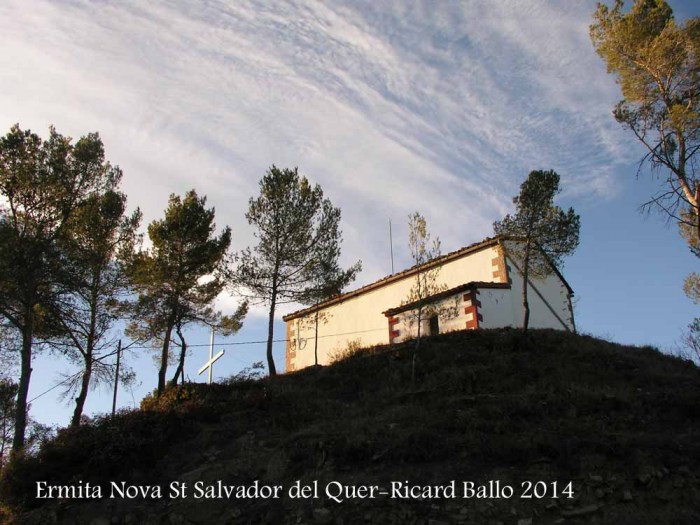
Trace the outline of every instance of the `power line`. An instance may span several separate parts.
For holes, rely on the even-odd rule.
[[[318,335],[319,338],[335,337],[347,335],[380,331],[385,331],[386,327],[380,328],[332,334]],[[219,343],[215,346],[230,346],[254,344],[266,344],[268,340],[259,340],[255,341],[250,341]],[[205,347],[209,347],[211,344],[188,344],[187,348]],[[154,348],[150,346],[137,346],[130,348],[134,350],[146,350]],[[288,342],[290,339],[275,339],[271,342],[275,343],[280,342]],[[114,352],[108,355],[113,355],[117,352]]]
[[[32,402],[53,390],[58,387],[64,384],[72,381],[85,372],[81,370],[66,378],[62,381],[56,384],[47,390],[36,396],[27,402],[29,403]],[[98,362],[103,360],[116,354],[118,350],[103,355],[99,357],[92,360],[94,362]],[[127,349],[132,345],[129,345],[125,348],[121,348],[122,351]]]
[[[53,386],[40,394],[29,400],[29,404],[62,385],[71,381],[84,372],[81,370]],[[386,330],[384,328],[372,329],[333,334],[318,335],[318,338],[338,337],[341,336],[380,331]],[[268,340],[260,340],[256,341],[251,341],[220,343],[217,346],[230,346],[256,344],[266,344]],[[122,349],[122,351],[127,349],[138,350],[152,349],[152,347],[146,346],[133,346],[134,343]],[[117,351],[113,351],[93,360],[94,361],[101,361],[106,358],[116,355]],[[209,344],[191,344],[187,348],[202,347],[209,347]],[[272,342],[288,342],[290,339],[276,339]],[[302,338],[304,339],[311,339],[310,338]],[[244,362],[239,360],[237,361]]]
[[[32,402],[53,390],[64,384],[74,380],[84,372],[82,370],[78,372],[60,382],[28,401],[28,404]]]

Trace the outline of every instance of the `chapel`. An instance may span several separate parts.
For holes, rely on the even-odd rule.
[[[317,305],[297,311],[283,317],[286,324],[286,371],[298,370],[315,364],[326,365],[350,347],[362,347],[400,342],[417,337],[419,320],[421,334],[426,336],[458,330],[486,328],[521,327],[523,320],[522,292],[524,272],[514,256],[521,241],[506,237],[493,237],[441,256],[426,263],[389,276],[355,290],[335,296]],[[571,300],[573,290],[555,266],[551,264],[551,272],[544,278],[528,277],[529,327],[534,328],[551,328],[575,332],[575,324]],[[408,300],[417,275],[433,270],[436,293],[422,298],[420,302]],[[422,312],[417,315],[418,305]]]

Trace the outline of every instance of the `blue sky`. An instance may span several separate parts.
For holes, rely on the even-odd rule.
[[[408,214],[419,209],[447,252],[491,236],[491,223],[510,211],[521,182],[532,169],[555,169],[562,177],[561,207],[573,206],[582,217],[582,243],[563,271],[576,293],[576,320],[580,331],[624,343],[651,344],[671,352],[698,308],[682,294],[683,277],[698,266],[675,229],[660,216],[643,217],[637,209],[660,185],[645,169],[636,177],[642,147],[612,119],[611,110],[622,95],[592,47],[587,33],[595,1],[561,2],[539,0],[459,1],[291,1],[253,0],[189,2],[6,0],[0,6],[0,131],[15,123],[46,136],[49,124],[73,138],[99,130],[111,162],[124,169],[123,188],[132,207],[141,207],[145,224],[162,215],[169,194],[196,188],[216,208],[218,224],[232,226],[234,251],[253,243],[252,231],[243,218],[249,196],[256,194],[258,181],[269,166],[298,167],[343,210],[344,262],[364,261],[357,287],[389,273],[388,220],[393,221],[396,270],[409,266],[406,225]],[[225,376],[264,357],[264,344],[231,346],[217,366],[215,376]],[[131,406],[156,385],[156,369],[149,355],[142,351],[129,357],[139,374],[140,387],[121,396],[120,405]],[[42,355],[36,362],[30,398],[51,387],[70,366],[60,359]],[[33,413],[39,420],[66,424],[71,407],[59,402],[54,391],[33,402]],[[264,340],[264,311],[256,309],[232,342]],[[670,1],[678,19],[700,14],[695,2]],[[108,410],[110,396],[98,390],[88,402],[88,412]],[[190,359],[187,373],[192,380],[207,351],[201,346]],[[194,330],[189,335],[191,344],[207,344],[208,334]],[[221,309],[233,310],[238,299],[221,297]],[[283,364],[283,348],[277,345],[277,363]],[[275,330],[283,337],[281,320]]]

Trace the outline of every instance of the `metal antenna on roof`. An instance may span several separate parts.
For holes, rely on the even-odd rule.
[[[390,243],[391,263],[391,273],[393,276],[394,272],[394,264],[393,251],[393,247],[392,228],[391,221],[389,218],[389,231]]]

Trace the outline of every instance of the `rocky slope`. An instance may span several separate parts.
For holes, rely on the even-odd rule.
[[[99,419],[76,430],[66,430],[36,456],[16,462],[6,470],[0,489],[8,507],[5,520],[25,524],[112,524],[267,523],[346,524],[365,523],[438,524],[636,523],[700,523],[700,370],[694,365],[647,348],[626,347],[587,337],[552,331],[535,331],[524,341],[516,330],[460,332],[423,340],[417,356],[416,377],[412,380],[412,345],[366,349],[333,366],[306,370],[269,381],[236,381],[221,385],[188,385],[170,391],[162,400],[145,402],[142,410]]]

